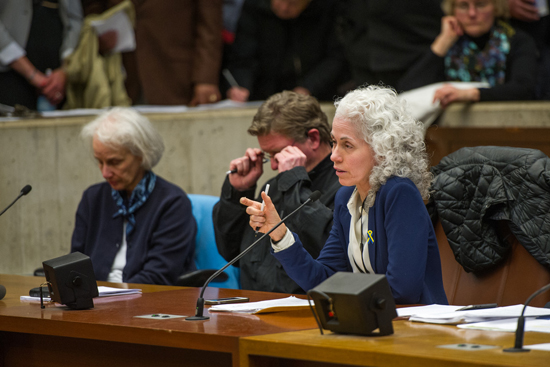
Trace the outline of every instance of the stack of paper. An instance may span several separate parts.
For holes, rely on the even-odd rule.
[[[517,318],[509,319],[501,319],[490,321],[472,323],[457,325],[459,328],[470,329],[483,330],[500,331],[511,332],[515,332],[517,328]],[[550,320],[546,319],[529,318],[525,320],[524,331],[532,331],[550,333]]]
[[[519,317],[523,309],[523,305],[517,305],[501,307],[483,309],[459,311],[463,306],[428,305],[430,306],[409,307],[396,309],[399,316],[409,316],[409,321],[443,324],[452,324],[477,322],[515,318]],[[550,309],[546,308],[531,307],[527,307],[524,314],[526,316],[536,317],[541,316],[550,316]]]
[[[125,289],[117,288],[102,286],[98,286],[99,297],[104,297],[124,295],[137,294],[141,294],[142,290],[140,289]],[[19,301],[28,302],[40,302],[40,297],[21,296]],[[47,302],[51,301],[49,297],[44,297],[42,301]]]
[[[209,312],[234,312],[256,314],[261,313],[276,312],[294,310],[309,308],[309,304],[307,300],[300,299],[292,296],[286,298],[255,302],[240,303],[221,305],[215,305],[209,308]]]

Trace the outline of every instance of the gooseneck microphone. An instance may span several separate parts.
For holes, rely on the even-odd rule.
[[[515,344],[513,348],[507,348],[502,351],[507,352],[528,352],[531,350],[523,348],[523,342],[525,330],[525,320],[524,313],[526,308],[532,300],[537,296],[546,291],[550,288],[550,284],[547,284],[532,294],[527,300],[518,319],[517,329],[515,335]]]
[[[21,191],[15,200],[7,207],[3,210],[0,214],[1,215],[5,212],[13,205],[17,202],[17,200],[24,195],[27,195],[32,189],[33,188],[29,185],[27,185],[21,189]]]
[[[318,190],[313,192],[307,200],[297,208],[285,217],[271,229],[260,237],[247,248],[238,255],[224,266],[207,279],[203,287],[197,300],[197,303],[195,316],[187,317],[186,320],[190,320],[194,321],[199,320],[206,320],[210,318],[204,315],[204,305],[205,301],[203,297],[206,288],[210,282],[214,279],[226,269],[240,259],[251,250],[254,246],[280,226],[287,219],[306,205],[319,199],[322,193]]]
[[[22,188],[19,194],[15,200],[7,207],[0,213],[0,216],[5,212],[13,205],[15,204],[15,203],[21,196],[26,195],[33,189],[30,185],[26,185],[26,186]],[[6,294],[6,290],[4,286],[0,285],[0,300],[3,299]]]

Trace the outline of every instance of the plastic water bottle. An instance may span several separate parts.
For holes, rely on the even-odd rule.
[[[40,112],[51,111],[52,111],[56,110],[56,106],[51,104],[48,100],[44,95],[40,95],[39,97],[38,95],[36,110]],[[44,73],[48,76],[51,75],[52,71],[51,69],[47,69]]]
[[[40,95],[37,100],[37,104],[36,108],[38,112],[52,111],[56,110],[56,106],[51,104],[48,100],[44,95]]]

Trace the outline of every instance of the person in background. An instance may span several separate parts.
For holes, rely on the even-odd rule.
[[[33,110],[54,109],[62,104],[65,96],[66,75],[63,69],[63,60],[73,52],[77,45],[82,21],[82,9],[79,0],[0,0],[0,103],[12,106],[19,104]],[[39,96],[42,103],[38,106]]]
[[[382,274],[386,276],[397,304],[447,304],[443,286],[439,251],[431,220],[423,200],[429,197],[429,189],[432,179],[425,149],[422,125],[410,116],[394,90],[377,86],[367,86],[350,92],[335,104],[337,108],[331,131],[332,147],[331,159],[340,182],[343,186],[336,195],[332,231],[320,254],[316,259],[304,249],[305,239],[283,224],[270,234],[273,256],[281,263],[288,275],[300,285],[304,291],[308,291],[338,271],[361,273]],[[261,193],[266,208],[262,211],[259,203],[246,198],[240,199],[250,217],[250,226],[265,234],[281,220],[276,205],[266,193]]]
[[[227,92],[227,97],[232,100],[242,102],[250,100],[264,100],[276,93],[286,90],[313,96],[320,100],[332,100],[337,93],[337,87],[345,81],[346,62],[335,32],[335,12],[337,0],[314,1],[308,0],[245,0],[238,23],[235,41],[231,47],[227,67],[238,84],[231,87]]]
[[[248,226],[249,219],[244,207],[239,203],[242,197],[254,199],[257,183],[263,173],[263,163],[270,162],[272,170],[277,171],[278,175],[267,182],[270,186],[269,193],[278,206],[281,216],[288,214],[309,198],[313,191],[320,190],[323,194],[319,200],[307,206],[287,220],[287,225],[302,236],[305,247],[314,258],[318,255],[332,225],[332,211],[335,193],[340,187],[329,158],[330,152],[330,127],[326,116],[315,98],[288,91],[285,91],[274,95],[264,102],[254,117],[248,133],[257,137],[260,148],[249,148],[243,157],[232,160],[228,169],[236,171],[227,175],[221,191],[220,201],[216,204],[213,211],[214,229],[219,252],[228,262],[249,246],[257,239],[255,231]],[[265,238],[236,264],[240,267],[241,286],[243,289],[290,293],[303,293],[298,285],[290,279],[276,259],[269,254],[269,239]]]
[[[132,0],[136,11],[135,33],[136,37],[136,51],[123,54],[123,61],[127,74],[126,89],[134,104],[173,105],[195,105],[218,102],[221,98],[218,85],[222,53],[222,0]],[[124,0],[82,0],[85,15],[101,13]],[[116,37],[108,33],[99,39],[100,52],[108,52],[115,44]]]
[[[548,0],[508,0],[510,11],[510,24],[515,28],[520,29],[529,34],[535,41],[539,54],[536,94],[536,99],[550,100],[550,16],[548,10]],[[539,11],[539,4],[543,10],[546,4],[546,11]]]
[[[436,91],[433,100],[439,102],[444,108],[453,102],[499,101],[506,100],[528,100],[534,98],[537,64],[537,53],[535,44],[531,37],[520,30],[512,28],[504,19],[508,16],[508,7],[507,0],[443,0],[442,7],[447,15],[441,19],[441,31],[423,57],[414,65],[403,78],[397,88],[407,90],[442,81],[487,82],[491,87],[460,89],[447,84]]]
[[[346,58],[351,68],[353,85],[349,90],[365,84],[377,84],[381,82],[386,85],[396,87],[400,78],[405,74],[409,67],[421,57],[424,51],[438,34],[440,21],[443,14],[440,5],[442,0],[403,0],[381,1],[349,0],[338,0],[338,10],[336,14],[338,35],[344,47]]]
[[[96,278],[101,281],[172,285],[179,275],[195,270],[194,256],[196,225],[192,212],[190,200],[182,189],[156,175],[152,170],[162,156],[164,148],[163,140],[147,118],[130,108],[116,107],[102,114],[83,128],[81,135],[92,144],[94,156],[106,182],[93,185],[86,190],[78,207],[70,252],[78,251],[89,256],[92,261]]]

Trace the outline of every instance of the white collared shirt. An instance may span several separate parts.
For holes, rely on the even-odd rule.
[[[348,257],[354,273],[374,273],[370,260],[369,251],[369,246],[372,245],[372,236],[368,229],[368,209],[365,210],[357,189],[355,189],[347,204],[348,209],[351,215],[350,229],[349,236]],[[363,249],[361,249],[361,240],[364,244]]]

